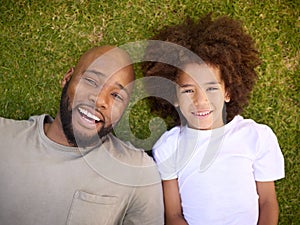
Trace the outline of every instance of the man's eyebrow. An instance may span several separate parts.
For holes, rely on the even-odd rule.
[[[115,82],[115,85],[118,86],[121,90],[125,91],[128,96],[130,96],[128,89],[127,89],[121,84],[117,82]]]
[[[107,77],[104,73],[94,70],[85,70],[87,71],[83,71],[86,72],[93,73],[99,76],[106,77]],[[116,83],[114,84],[122,90],[125,91],[128,96],[130,96],[128,89],[126,89],[123,85],[118,82],[114,82]]]
[[[89,73],[93,73],[99,76],[105,77],[107,76],[103,73],[95,70],[85,70],[84,73],[88,72]]]

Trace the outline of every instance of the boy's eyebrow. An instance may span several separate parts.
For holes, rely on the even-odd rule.
[[[216,81],[211,81],[203,84],[205,85],[209,85],[222,84],[220,82]],[[192,84],[183,84],[178,86],[180,86],[182,88],[195,86]]]
[[[183,85],[179,85],[181,88],[190,87],[195,85],[189,84],[184,84]]]
[[[221,82],[215,81],[210,81],[212,82],[208,82],[204,84],[212,85],[217,84],[221,84]]]

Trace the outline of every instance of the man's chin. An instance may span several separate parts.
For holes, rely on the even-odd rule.
[[[81,147],[91,147],[102,143],[102,138],[112,131],[112,127],[110,126],[106,128],[101,128],[101,130],[99,132],[92,135],[83,134],[79,132],[74,131],[74,135],[76,142],[76,146]]]
[[[101,143],[100,141],[101,139],[97,136],[90,138],[78,137],[74,138],[76,139],[76,144],[75,146],[84,148],[87,147],[92,147],[100,144]]]

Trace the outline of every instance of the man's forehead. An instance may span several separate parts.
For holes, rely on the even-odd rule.
[[[103,57],[104,55],[99,57],[98,57],[88,65],[86,70],[91,70],[96,71],[99,73],[106,74],[104,75],[108,76],[117,72],[123,69],[129,65],[131,64],[129,64],[123,63],[118,60],[115,60],[115,58],[107,56]]]
[[[110,69],[111,70],[116,70],[117,68],[121,68],[132,63],[128,53],[124,50],[120,48],[112,46],[103,46],[101,47],[95,47],[89,50],[82,55],[79,60],[75,68],[75,72],[81,73],[89,67],[93,66],[93,64],[98,64],[98,66],[104,66]]]
[[[100,48],[100,50],[93,53],[92,52],[93,56],[86,61],[86,70],[90,70],[93,69],[108,75],[116,72],[132,64],[132,63],[128,55],[125,51],[118,48],[113,48],[103,52]]]

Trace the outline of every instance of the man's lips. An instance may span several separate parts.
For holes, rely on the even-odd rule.
[[[97,112],[83,107],[78,107],[78,111],[82,118],[86,121],[90,123],[100,123],[100,122],[104,123],[104,117],[100,114],[102,113],[95,113]]]

